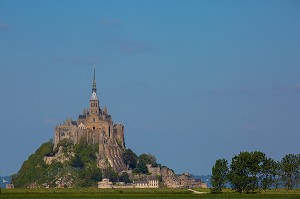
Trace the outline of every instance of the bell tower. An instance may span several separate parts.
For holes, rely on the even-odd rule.
[[[89,112],[90,115],[100,115],[100,109],[99,102],[96,91],[97,90],[96,85],[95,73],[95,69],[94,67],[94,72],[92,88],[92,94],[90,99]]]

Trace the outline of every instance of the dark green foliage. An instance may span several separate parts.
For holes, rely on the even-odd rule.
[[[142,173],[144,174],[148,173],[148,171],[147,164],[151,164],[151,166],[155,167],[159,165],[157,164],[155,156],[154,156],[150,154],[142,154],[138,157],[138,161],[135,170],[134,168],[134,172],[138,173]]]
[[[84,163],[81,159],[78,154],[74,154],[76,155],[72,158],[70,163],[72,167],[78,168],[81,169],[84,167]]]
[[[133,170],[137,173],[141,173],[145,174],[148,173],[148,169],[146,165],[146,162],[143,160],[139,160],[137,164],[137,166],[135,170]]]
[[[300,174],[300,155],[288,154],[284,156],[281,161],[281,172],[283,183],[287,190],[289,190],[296,186],[299,180]]]
[[[129,176],[127,172],[122,172],[120,176],[119,177],[119,181],[122,182],[127,183],[131,183],[132,182],[129,178]]]
[[[95,166],[92,167],[80,170],[79,175],[78,186],[81,187],[96,187],[97,183],[98,182],[102,180],[102,173],[101,169],[100,169]]]
[[[105,170],[104,171],[104,177],[107,178],[112,182],[117,182],[118,178],[118,174],[110,167]]]
[[[223,159],[218,159],[212,169],[212,173],[211,182],[213,187],[212,192],[222,192],[222,189],[225,188],[225,185],[227,181],[227,176],[229,171],[228,167],[228,163],[227,160]]]
[[[53,142],[49,141],[40,146],[36,151],[34,154],[30,155],[28,159],[23,163],[21,168],[17,174],[13,178],[13,182],[15,187],[26,187],[31,183],[34,178],[37,182],[41,182],[45,180],[46,172],[48,165],[45,164],[44,159],[45,154],[48,154],[52,152],[53,146]]]
[[[264,153],[257,151],[253,152],[242,152],[238,155],[233,156],[230,166],[230,170],[228,175],[228,179],[231,184],[231,187],[238,192],[245,193],[252,193],[262,189],[265,190],[270,189],[273,187],[277,190],[282,184],[288,191],[296,187],[299,187],[300,177],[300,154],[296,155],[292,154],[288,154],[284,156],[280,162],[274,160],[266,157]],[[216,164],[213,169],[212,183],[214,187],[212,191],[218,192],[218,188],[213,182],[217,179],[214,179],[215,169],[216,171]]]
[[[265,158],[265,160],[263,162],[261,169],[261,188],[264,190],[270,189],[275,183],[276,179],[276,176],[278,176],[279,163],[270,158]]]
[[[145,163],[146,164],[151,164],[151,166],[155,167],[157,166],[156,157],[150,154],[146,154],[145,153],[141,154],[138,158],[138,161],[141,161]]]
[[[26,188],[34,182],[39,186],[47,181],[52,187],[56,186],[54,180],[58,175],[65,175],[69,173],[76,179],[75,186],[85,187],[96,186],[98,181],[102,179],[102,172],[97,166],[96,159],[97,161],[96,153],[98,150],[98,146],[88,145],[81,141],[80,144],[74,146],[69,140],[65,139],[60,142],[59,146],[63,147],[63,151],[68,153],[71,152],[75,152],[75,156],[68,161],[63,164],[59,162],[54,161],[49,165],[45,164],[44,160],[44,156],[47,155],[52,154],[53,144],[51,141],[45,143],[33,154],[24,162],[20,170],[17,174],[13,176],[13,182],[16,188]],[[56,149],[58,150],[58,146]]]
[[[96,145],[89,145],[82,141],[80,141],[80,143],[76,145],[75,146],[75,153],[78,157],[84,164],[85,166],[94,165],[96,164],[97,157],[96,154],[98,151],[98,146]]]
[[[256,191],[258,189],[259,181],[258,182],[259,175],[261,171],[261,165],[262,165],[265,158],[265,154],[261,152],[256,151],[254,152],[242,152],[238,155],[235,156],[232,160],[230,167],[231,168],[229,176],[229,180],[232,185],[233,188],[239,192],[245,192],[247,193]]]
[[[162,182],[162,176],[161,175],[157,175],[156,178],[159,182]]]
[[[130,149],[128,149],[130,148],[126,149],[122,156],[125,164],[130,168],[132,169],[136,168],[138,158],[136,154]]]

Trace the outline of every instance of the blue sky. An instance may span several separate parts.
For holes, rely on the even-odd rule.
[[[1,92],[0,105],[1,144],[0,175],[16,173],[24,160],[44,142],[52,138],[54,126],[64,121],[67,116],[76,119],[83,108],[87,108],[91,91],[93,63],[96,67],[98,94],[102,108],[106,104],[115,122],[122,122],[125,126],[126,146],[133,149],[137,154],[146,153],[154,154],[159,162],[170,167],[178,173],[187,172],[198,174],[209,174],[216,159],[223,158],[230,160],[233,155],[245,150],[249,151],[260,150],[276,160],[289,153],[299,154],[300,104],[300,1],[167,1],[65,1],[30,1],[0,0],[0,88]]]

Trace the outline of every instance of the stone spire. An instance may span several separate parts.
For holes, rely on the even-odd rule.
[[[108,111],[106,105],[105,106],[103,111],[105,115],[108,115]]]
[[[92,93],[90,100],[89,113],[90,115],[94,114],[99,115],[100,113],[100,109],[99,102],[96,92],[97,89],[96,88],[95,67],[94,65],[94,74],[93,78]]]
[[[95,75],[96,77],[95,72],[95,65],[94,67],[94,72],[93,79],[92,90],[92,94],[90,100],[98,100],[98,98],[96,92],[97,88],[96,87],[96,79]]]
[[[94,67],[94,74],[93,79],[92,92],[95,92],[95,94],[97,89],[96,88],[96,84],[95,71],[95,65]]]

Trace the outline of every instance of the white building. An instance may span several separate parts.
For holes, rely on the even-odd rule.
[[[112,188],[112,182],[110,182],[108,178],[103,178],[101,182],[98,182],[98,188]]]
[[[136,181],[133,183],[135,188],[159,188],[159,184],[158,180],[149,180],[147,181]]]

